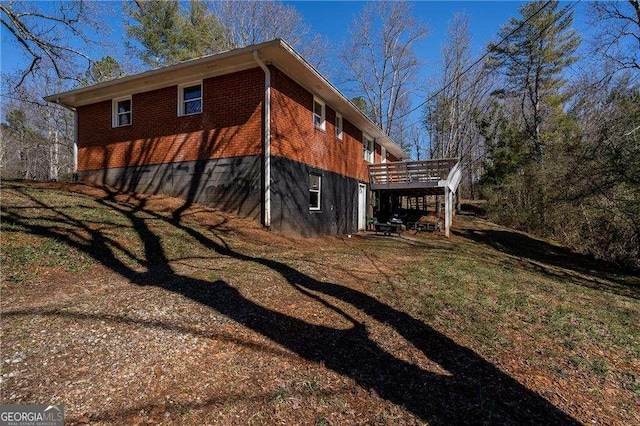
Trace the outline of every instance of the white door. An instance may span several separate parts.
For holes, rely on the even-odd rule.
[[[366,205],[366,192],[367,186],[364,184],[359,184],[358,193],[358,230],[365,230],[366,224],[366,216],[367,212]]]

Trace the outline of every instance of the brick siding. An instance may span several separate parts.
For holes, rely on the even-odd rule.
[[[367,164],[362,157],[362,132],[343,117],[343,136],[342,141],[335,136],[335,112],[328,103],[326,107],[326,122],[324,131],[315,127],[313,120],[313,95],[278,69],[272,67],[272,142],[271,146],[272,154],[288,158],[317,168],[326,170],[363,181],[368,182]]]
[[[78,108],[79,171],[245,156],[262,155],[262,105],[264,94],[264,75],[260,67],[248,70],[203,80],[203,113],[187,116],[177,117],[178,87],[174,86],[132,95],[132,125],[112,128],[112,101],[106,101]],[[317,128],[313,124],[313,95],[272,65],[272,110],[271,114],[272,154],[363,181],[368,182],[367,163],[362,158],[362,132],[343,117],[343,137],[339,140],[335,134],[335,111],[327,103],[325,131]],[[375,163],[381,162],[380,146],[375,144]],[[388,162],[397,160],[388,154]]]
[[[112,101],[106,101],[78,108],[79,171],[186,161],[254,155],[262,154],[262,104],[264,97],[264,74],[260,68],[248,70],[203,80],[203,98],[202,113],[183,117],[177,117],[178,87],[174,86],[132,95],[132,122],[130,126],[112,128]]]

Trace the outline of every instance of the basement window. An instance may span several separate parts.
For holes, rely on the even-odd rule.
[[[178,86],[179,94],[178,115],[181,116],[202,113],[202,85],[201,81],[196,83],[189,83]]]
[[[312,211],[319,211],[321,206],[321,175],[311,173],[309,176],[309,184],[310,200],[309,209]]]
[[[325,131],[325,119],[326,115],[325,111],[326,111],[325,103],[314,96],[313,105],[313,120],[315,127]]]
[[[336,114],[335,123],[335,127],[336,137],[341,140],[343,139],[343,118],[341,114],[337,113]]]
[[[112,127],[119,127],[131,125],[132,121],[132,101],[131,96],[115,99],[112,102]]]

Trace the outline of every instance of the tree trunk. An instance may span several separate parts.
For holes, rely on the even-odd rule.
[[[59,145],[58,130],[54,128],[53,133],[52,143],[50,147],[49,170],[49,181],[59,181]]]

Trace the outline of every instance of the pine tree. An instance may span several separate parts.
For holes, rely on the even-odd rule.
[[[86,79],[82,83],[86,85],[89,84],[94,84],[111,80],[125,75],[125,73],[118,61],[111,56],[106,56],[94,62],[86,74]]]
[[[490,45],[489,67],[497,71],[503,78],[495,92],[500,114],[501,125],[494,126],[493,139],[487,141],[487,172],[483,179],[483,191],[489,198],[490,209],[495,212],[503,223],[543,234],[548,232],[548,222],[554,195],[549,184],[556,172],[553,162],[546,161],[560,142],[563,108],[566,98],[563,75],[565,68],[577,60],[575,53],[581,39],[571,27],[573,18],[572,4],[561,8],[557,0],[529,2],[520,7],[520,17],[511,19],[498,33],[502,42]]]
[[[226,44],[225,41],[224,29],[215,15],[209,11],[207,2],[200,0],[189,0],[190,9],[183,15],[182,22],[182,39],[181,41],[185,59],[190,59],[223,51]]]
[[[207,3],[200,0],[190,0],[188,10],[183,10],[177,0],[159,1],[146,1],[136,0],[134,6],[128,6],[127,10],[132,21],[126,27],[128,37],[138,42],[139,48],[129,43],[129,47],[133,48],[144,63],[155,68],[214,53],[222,50],[224,43],[223,29],[215,15],[208,11]]]
[[[507,39],[505,43],[498,45],[490,45],[492,65],[505,76],[505,92],[507,96],[519,98],[522,118],[531,143],[531,153],[537,162],[541,162],[543,148],[542,127],[549,113],[564,100],[560,92],[565,82],[562,76],[564,69],[576,61],[575,53],[581,39],[572,28],[573,14],[569,6],[559,7],[559,1],[535,1],[524,4],[520,9],[521,17],[511,19],[508,24],[502,27],[498,37]]]

